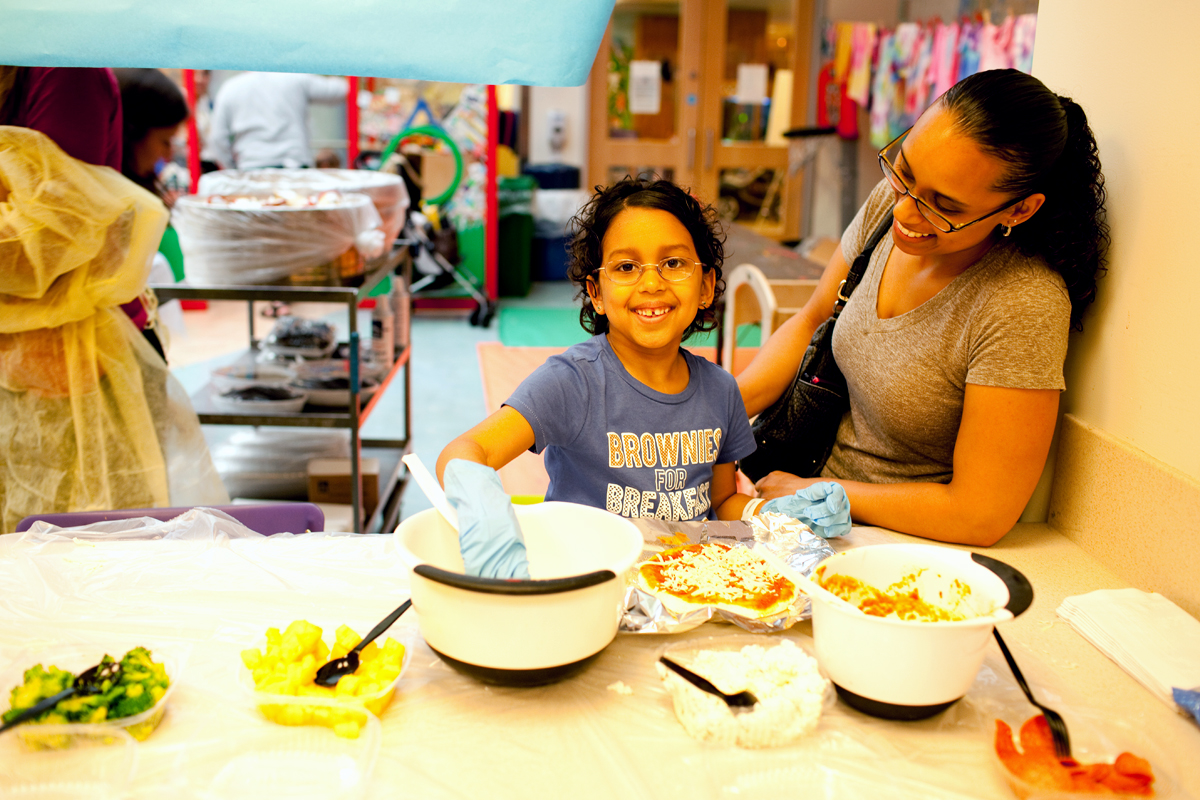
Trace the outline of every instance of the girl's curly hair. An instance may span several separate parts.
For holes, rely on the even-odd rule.
[[[706,308],[699,308],[694,320],[684,332],[684,341],[695,333],[711,331],[717,327],[717,302],[726,287],[722,275],[725,235],[718,220],[716,211],[670,181],[656,179],[627,177],[608,187],[597,186],[591,199],[571,221],[570,262],[567,275],[581,288],[578,298],[582,300],[580,319],[582,327],[592,335],[608,332],[608,318],[595,312],[587,292],[588,279],[603,265],[603,239],[612,222],[621,211],[627,208],[647,208],[667,211],[680,221],[691,235],[694,247],[705,272],[715,272],[715,289],[713,303]]]

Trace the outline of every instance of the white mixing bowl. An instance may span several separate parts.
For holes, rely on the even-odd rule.
[[[925,601],[948,608],[961,593],[955,581],[970,587],[957,609],[969,617],[958,621],[914,621],[870,615],[817,585],[818,572],[800,584],[813,601],[813,634],[817,657],[842,699],[853,707],[876,716],[898,719],[920,719],[940,712],[962,697],[971,686],[981,665],[995,624],[1015,618],[1032,604],[1033,590],[1025,576],[1006,564],[979,554],[933,545],[873,545],[849,550],[827,558],[816,568],[828,575],[845,575],[882,590],[915,573],[915,585]]]
[[[412,599],[422,634],[428,645],[453,667],[486,682],[514,685],[534,685],[556,681],[583,668],[614,638],[623,609],[626,573],[642,554],[643,542],[639,529],[628,520],[597,508],[561,502],[514,506],[527,549],[531,580],[504,580],[465,576],[456,532],[434,508],[405,519],[396,530],[396,549],[410,573]]]

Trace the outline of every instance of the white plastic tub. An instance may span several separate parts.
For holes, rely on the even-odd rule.
[[[1021,614],[1032,603],[1032,587],[1021,573],[990,557],[945,547],[913,544],[860,547],[832,556],[819,564],[811,581],[800,577],[796,582],[813,599],[813,633],[818,661],[836,686],[842,699],[857,709],[876,716],[899,719],[920,719],[940,712],[962,697],[973,683],[984,658],[995,625]],[[915,621],[869,615],[815,583],[822,569],[825,575],[843,574],[882,590],[913,574],[922,598],[935,603],[942,597],[949,606],[960,594],[952,586],[956,580],[970,588],[958,609],[968,617],[957,621]]]
[[[410,573],[412,598],[424,640],[451,666],[486,682],[516,685],[536,685],[561,679],[584,667],[613,640],[623,608],[626,574],[639,557],[644,543],[638,529],[628,520],[600,509],[571,503],[549,502],[515,507],[528,553],[531,580],[498,580],[465,576],[456,532],[435,509],[426,510],[402,522],[396,532],[397,551]]]

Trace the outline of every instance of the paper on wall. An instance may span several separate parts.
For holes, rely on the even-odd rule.
[[[736,103],[741,104],[762,104],[766,98],[768,82],[768,66],[764,64],[743,63],[738,65],[736,91]]]
[[[661,79],[662,71],[661,62],[657,61],[636,60],[630,62],[629,101],[630,112],[634,114],[659,114],[661,109]]]

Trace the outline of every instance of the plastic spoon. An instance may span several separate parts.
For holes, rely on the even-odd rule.
[[[78,675],[70,687],[40,701],[33,706],[21,712],[0,728],[0,733],[29,720],[54,707],[61,701],[76,695],[88,695],[100,693],[103,689],[101,685],[106,680],[116,683],[122,671],[120,663],[115,661],[104,664],[99,664],[88,669]]]
[[[410,598],[391,613],[374,628],[351,650],[342,657],[329,661],[317,671],[314,682],[319,685],[330,687],[336,686],[340,679],[346,675],[353,674],[357,669],[360,663],[359,653],[367,645],[373,641],[384,632],[402,615],[408,610],[412,603]]]
[[[448,501],[445,494],[437,480],[414,452],[402,457],[402,461],[408,468],[421,490],[451,526],[457,531],[458,527],[457,514]]]

